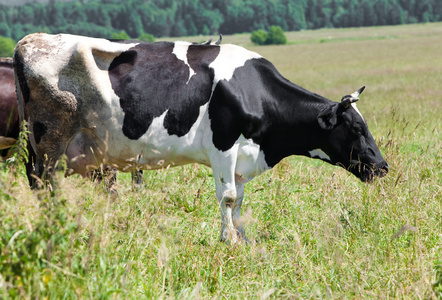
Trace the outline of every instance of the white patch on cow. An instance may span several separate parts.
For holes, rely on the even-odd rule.
[[[26,36],[29,41],[23,48],[30,55],[25,55],[34,61],[24,62],[30,67],[36,68],[36,74],[38,74],[43,78],[47,79],[50,85],[57,86],[59,75],[73,57],[81,59],[86,64],[85,68],[89,71],[102,70],[107,70],[112,60],[123,52],[137,45],[138,43],[125,44],[112,42],[108,40],[96,38],[92,38],[67,34],[59,34],[55,36],[42,33]],[[33,39],[38,39],[38,42],[33,43]],[[92,73],[90,78],[95,78]]]
[[[211,142],[212,138],[206,103],[206,105],[200,107],[200,112],[196,121],[187,134],[181,137],[174,135],[169,135],[164,125],[164,119],[168,112],[167,110],[159,117],[154,118],[146,133],[137,140],[129,140],[121,131],[122,118],[114,124],[110,123],[108,128],[112,128],[112,138],[108,142],[109,159],[112,163],[113,159],[118,164],[126,164],[126,170],[130,170],[135,168],[152,169],[156,169],[171,166],[177,166],[195,162],[210,166],[206,151],[202,144],[207,140]],[[115,111],[120,110],[119,114],[124,114],[119,106],[112,109]]]
[[[256,53],[235,45],[228,44],[220,46],[220,52],[216,58],[209,66],[210,68],[214,69],[215,73],[214,82],[214,87],[221,80],[230,80],[232,77],[235,70],[240,67],[244,65],[246,61],[256,58],[261,58],[262,56]]]
[[[309,154],[311,158],[316,158],[323,159],[331,161],[330,157],[322,150],[318,148],[319,149],[316,149],[309,151]]]
[[[364,121],[365,123],[365,119],[364,118],[358,109],[356,103],[351,103],[352,106],[361,117]]]
[[[187,82],[185,83],[188,84],[192,76],[196,75],[196,73],[191,67],[188,62],[187,57],[188,48],[191,44],[187,42],[175,42],[175,45],[172,53],[176,55],[177,58],[185,63],[189,68],[189,77]]]

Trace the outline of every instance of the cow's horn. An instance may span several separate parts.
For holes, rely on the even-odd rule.
[[[350,95],[347,95],[342,98],[341,103],[341,104],[345,109],[349,107],[351,103],[357,102],[359,100],[359,96],[365,88],[365,86],[362,86],[360,89]]]
[[[219,38],[215,43],[215,45],[219,45],[222,41],[222,34],[219,34]]]
[[[365,87],[366,86],[362,86],[360,89],[355,92],[351,94],[352,98],[355,98],[360,99],[358,98],[360,94],[364,91]]]
[[[210,38],[210,39],[202,43],[202,45],[210,45],[213,39],[213,37]]]

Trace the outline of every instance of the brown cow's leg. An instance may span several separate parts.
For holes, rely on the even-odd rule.
[[[132,183],[134,186],[134,187],[138,188],[144,183],[143,172],[142,170],[139,170],[131,172]]]
[[[108,165],[103,165],[99,168],[94,170],[87,173],[87,177],[89,177],[95,182],[100,183],[104,181],[104,185],[105,185],[107,191],[112,194],[117,194],[116,181],[117,169],[114,168]]]

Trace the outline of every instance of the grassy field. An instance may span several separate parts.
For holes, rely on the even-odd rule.
[[[246,232],[252,243],[230,246],[219,242],[221,221],[210,169],[196,165],[145,172],[145,186],[134,190],[128,174],[118,174],[118,197],[109,196],[103,187],[74,176],[67,178],[58,173],[55,191],[31,191],[27,188],[21,165],[16,162],[0,165],[0,298],[76,299],[141,299],[145,298],[208,299],[324,298],[329,299],[442,299],[442,58],[442,23],[433,24],[351,29],[329,29],[288,33],[289,45],[257,47],[250,44],[249,35],[225,36],[223,42],[240,44],[263,55],[275,64],[282,74],[295,83],[336,101],[363,85],[367,86],[358,106],[390,167],[389,175],[366,185],[344,170],[318,161],[300,157],[288,157],[276,167],[246,185],[246,197],[243,209]],[[193,37],[188,40],[199,41],[207,37]]]

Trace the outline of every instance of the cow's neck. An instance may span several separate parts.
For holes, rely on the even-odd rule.
[[[285,82],[282,86],[274,100],[278,102],[278,105],[273,105],[269,111],[271,123],[269,126],[261,146],[265,154],[267,163],[272,167],[282,159],[291,155],[301,155],[320,158],[328,162],[328,157],[321,149],[321,145],[325,138],[326,133],[319,125],[317,120],[318,116],[323,109],[333,104],[334,102],[316,94],[310,92],[289,82]]]

